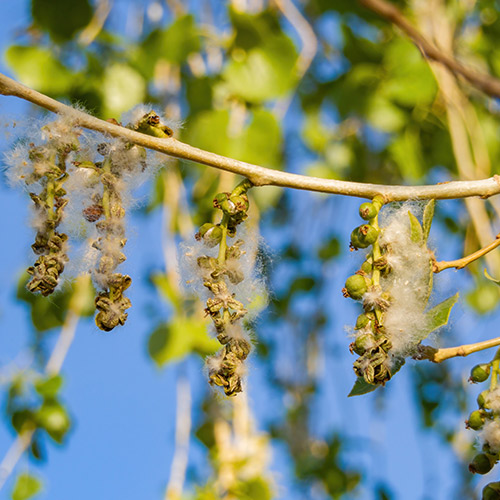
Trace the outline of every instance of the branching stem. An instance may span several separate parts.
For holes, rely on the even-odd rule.
[[[455,347],[437,349],[430,346],[421,346],[418,355],[414,357],[417,359],[426,359],[436,363],[440,363],[448,359],[455,357],[464,357],[476,352],[478,352],[493,347],[500,346],[500,337],[472,344],[468,344]]]
[[[452,268],[461,269],[465,267],[474,261],[482,257],[490,252],[499,246],[500,246],[500,232],[494,241],[488,245],[477,251],[467,256],[451,261],[433,261],[433,269],[434,273],[438,273],[446,269]]]
[[[397,26],[412,40],[424,56],[441,64],[456,75],[460,75],[464,78],[471,84],[481,91],[492,97],[500,97],[500,81],[490,75],[477,72],[459,62],[451,55],[446,54],[435,45],[428,40],[411,24],[395,6],[384,0],[358,0],[360,4]]]

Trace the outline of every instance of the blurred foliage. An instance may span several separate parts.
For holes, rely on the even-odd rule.
[[[148,18],[146,2],[134,33],[117,27],[113,17],[122,5],[114,5],[107,21],[88,39],[81,35],[95,25],[98,3],[85,0],[31,0],[31,23],[3,54],[16,79],[50,96],[82,104],[99,118],[116,117],[140,102],[152,102],[174,120],[185,121],[175,135],[194,146],[262,166],[330,178],[389,184],[439,182],[456,178],[457,169],[443,100],[434,75],[420,51],[389,24],[351,0],[303,2],[306,18],[318,36],[318,51],[301,80],[298,64],[302,58],[300,37],[273,2],[264,2],[264,8],[244,11],[238,2],[205,2],[204,10],[189,9],[189,3],[180,3],[181,10],[164,11],[160,19]],[[273,268],[264,246],[259,254],[273,292],[267,318],[253,326],[259,333],[255,364],[264,366],[271,396],[288,401],[280,421],[269,426],[273,441],[286,445],[294,472],[293,487],[308,498],[353,498],[366,484],[364,468],[344,459],[352,453],[344,424],[325,434],[317,433],[312,406],[320,400],[325,380],[318,368],[327,356],[329,364],[341,361],[325,347],[340,330],[330,296],[342,301],[339,290],[330,288],[337,269],[352,265],[346,259],[347,244],[338,230],[346,215],[338,204],[332,208],[324,198],[301,197],[267,187],[252,193],[258,206],[251,218],[261,218],[263,230],[279,237],[279,257]],[[205,356],[216,351],[218,343],[208,335],[200,304],[184,296],[175,275],[155,272],[150,279],[170,314],[150,326],[146,350],[158,368],[178,363],[191,356]],[[60,400],[62,377],[46,377],[40,370],[16,376],[9,386],[6,413],[16,431],[35,430],[31,453],[36,458],[42,457],[44,434],[59,443],[65,441],[71,419]],[[456,21],[457,50],[460,57],[500,77],[500,17],[496,0],[449,3],[449,14]],[[462,385],[445,366],[418,365],[413,376],[414,395],[423,426],[451,442],[456,431],[454,416],[465,411],[466,403]],[[214,194],[234,184],[232,175],[181,162],[168,164],[182,177],[187,193],[185,203],[195,224],[212,219]],[[16,296],[27,305],[36,334],[35,351],[45,332],[63,326],[73,289],[69,283],[50,299],[28,294],[23,275]],[[499,116],[497,105],[470,91],[470,103],[477,116],[492,175],[500,171]],[[467,304],[479,315],[495,310],[499,301],[498,287],[483,277],[481,266],[472,267],[473,281],[467,293]],[[207,448],[213,470],[217,470],[217,445],[213,428],[225,407],[210,396],[205,402],[196,435]],[[259,475],[237,482],[233,495],[243,500],[273,498],[273,487],[267,477]],[[470,231],[468,219],[462,220],[438,206],[436,218],[451,241],[462,241]],[[29,498],[41,489],[37,478],[22,474],[16,484],[13,499]],[[169,198],[159,175],[147,211],[160,210]],[[215,482],[193,484],[196,500],[220,499]],[[170,228],[176,238],[183,232],[186,214],[179,207]],[[80,316],[93,314],[92,291],[83,293]],[[375,499],[393,498],[390,487],[371,484]],[[394,1],[411,19],[415,19],[406,2]],[[323,230],[319,238],[313,230],[317,222]],[[464,492],[469,480],[463,476]]]

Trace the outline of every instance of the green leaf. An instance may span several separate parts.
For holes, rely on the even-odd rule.
[[[492,277],[488,272],[486,268],[484,270],[484,274],[487,279],[493,282],[499,286],[500,286],[500,280],[498,280]]]
[[[153,77],[155,68],[158,61],[162,60],[179,65],[185,62],[190,54],[194,53],[199,51],[201,46],[198,26],[192,15],[187,15],[177,18],[167,29],[156,29],[152,31],[133,54],[132,58],[134,65],[142,74],[145,78],[149,79]]]
[[[38,27],[48,32],[53,40],[57,42],[65,42],[70,40],[76,33],[87,25],[91,20],[93,13],[92,8],[88,0],[32,0],[31,5],[31,9],[33,20]]]
[[[6,50],[5,57],[8,64],[12,69],[17,79],[24,84],[37,90],[43,93],[55,96],[63,95],[70,91],[73,84],[74,76],[48,49],[31,46],[25,46],[13,45]]]
[[[190,354],[195,353],[205,356],[216,352],[220,346],[217,341],[209,336],[206,329],[206,325],[204,321],[196,320],[191,318],[179,317],[176,317],[168,324],[159,325],[152,333],[148,341],[148,351],[150,356],[156,363],[160,367],[167,363],[179,360]]]
[[[451,311],[451,310],[457,301],[459,296],[458,291],[454,296],[450,297],[437,305],[430,310],[426,314],[426,333],[424,337],[418,340],[424,340],[429,334],[442,326],[447,325]]]
[[[407,127],[404,131],[396,136],[394,140],[388,148],[393,159],[398,166],[400,172],[403,178],[413,181],[418,180],[422,178],[426,169],[421,151],[422,147],[420,142],[419,131],[416,127]]]
[[[45,399],[52,399],[56,397],[63,383],[63,378],[59,375],[55,375],[45,378],[43,378],[37,381],[34,386],[36,391]]]
[[[146,94],[146,83],[142,75],[130,66],[122,63],[115,63],[105,68],[101,89],[101,93],[105,115],[109,117],[117,117],[134,106],[144,101]]]
[[[235,31],[234,46],[230,54],[231,60],[224,69],[223,76],[229,92],[234,95],[253,103],[258,103],[281,96],[290,90],[297,82],[295,67],[297,59],[297,53],[293,42],[283,31],[274,13],[270,11],[265,11],[255,15],[251,15],[233,10],[230,15]]]
[[[485,314],[491,311],[497,307],[499,301],[500,291],[497,283],[488,281],[486,282],[478,283],[475,289],[467,293],[466,300],[469,306],[473,308],[478,314]]]
[[[431,199],[426,205],[424,209],[423,218],[423,233],[424,241],[427,241],[429,236],[432,223],[434,215],[435,205],[435,200]]]
[[[349,397],[357,396],[366,394],[375,390],[380,386],[367,383],[362,377],[358,377],[353,386],[348,396]]]
[[[37,478],[27,473],[22,473],[17,477],[13,492],[12,493],[12,500],[28,500],[41,491],[42,485],[41,481]]]
[[[410,212],[412,211],[408,211],[408,213],[410,221],[411,241],[415,243],[422,244],[423,240],[423,230],[421,225],[417,218]]]
[[[38,426],[44,429],[54,441],[61,444],[71,425],[70,419],[66,410],[61,404],[55,401],[45,401],[35,415]]]
[[[178,313],[182,312],[182,300],[176,288],[172,286],[171,282],[166,274],[162,273],[158,273],[151,276],[152,281],[161,295],[173,306]]]
[[[198,114],[192,122],[187,133],[187,141],[196,147],[244,161],[274,168],[281,168],[281,158],[282,138],[281,127],[272,113],[266,110],[257,110],[249,116],[249,124],[238,132],[231,129],[230,116],[228,110],[210,110]]]

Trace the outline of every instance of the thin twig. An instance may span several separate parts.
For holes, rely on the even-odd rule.
[[[500,97],[500,81],[490,75],[477,72],[459,62],[452,56],[445,53],[424,37],[403,15],[395,6],[384,0],[358,0],[360,4],[399,27],[416,45],[426,57],[442,64],[456,75],[460,75],[464,78],[471,84],[488,95],[494,97]]]
[[[302,42],[302,47],[295,65],[297,81],[301,80],[309,68],[317,52],[318,41],[315,33],[309,22],[295,5],[292,0],[274,0],[274,2],[280,10],[285,18],[288,20],[298,34]],[[292,100],[293,92],[278,102],[275,108],[275,112],[279,118],[284,118]]]
[[[446,269],[452,268],[461,269],[465,267],[474,261],[482,257],[496,248],[500,245],[500,232],[494,241],[488,245],[473,253],[467,256],[451,261],[433,261],[433,267],[434,273],[438,273]]]
[[[78,41],[84,46],[90,45],[102,30],[112,8],[112,0],[100,0],[97,4],[94,15],[92,19],[79,36]]]
[[[48,375],[55,375],[59,373],[73,339],[80,315],[83,303],[82,296],[85,292],[85,288],[89,286],[89,275],[83,275],[76,279],[75,290],[69,304],[68,311],[61,329],[60,334],[47,363],[44,372]],[[29,447],[36,429],[30,428],[21,432],[16,438],[5,455],[0,465],[0,491],[24,453]]]
[[[418,354],[414,358],[419,360],[426,359],[433,362],[438,363],[454,357],[462,357],[493,347],[500,346],[500,337],[472,344],[468,344],[455,347],[437,349],[430,346],[420,346]]]
[[[190,432],[191,432],[191,392],[189,380],[185,376],[181,376],[178,380],[177,385],[177,406],[176,417],[175,448],[174,455],[171,466],[170,478],[165,495],[165,500],[181,500],[188,461]]]
[[[16,96],[59,114],[70,113],[80,126],[129,141],[174,157],[196,162],[215,168],[235,173],[246,177],[256,186],[271,185],[290,188],[371,199],[377,195],[383,196],[386,202],[422,199],[452,199],[479,196],[485,198],[500,193],[500,177],[496,176],[486,179],[448,182],[436,185],[416,186],[390,186],[324,179],[278,171],[229,158],[199,149],[172,138],[166,139],[159,139],[104,121],[65,105],[0,74],[0,94]]]

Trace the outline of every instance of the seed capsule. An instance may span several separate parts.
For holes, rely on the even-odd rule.
[[[366,314],[363,314],[359,315],[356,322],[355,329],[358,330],[364,328],[368,323],[370,319],[369,318]]]
[[[366,248],[371,245],[377,240],[379,232],[376,228],[368,224],[364,224],[353,230],[351,234],[351,245],[355,248]]]
[[[375,346],[375,339],[373,335],[366,333],[368,334],[363,334],[357,337],[354,343],[353,347],[353,351],[361,357],[367,351]]]
[[[478,395],[477,399],[477,403],[480,408],[487,408],[487,399],[489,394],[489,390],[485,390]]]
[[[482,492],[482,500],[500,500],[500,482],[492,482],[485,486]]]
[[[343,291],[345,296],[349,297],[355,300],[360,300],[367,291],[367,281],[363,276],[355,274],[346,279],[345,287]]]
[[[490,364],[480,364],[473,367],[470,375],[469,382],[474,383],[480,383],[485,381],[489,378],[490,370]]]
[[[493,468],[494,462],[487,454],[482,453],[477,455],[476,455],[472,461],[469,465],[469,471],[472,473],[485,474],[489,472]]]
[[[379,209],[378,208],[375,204],[368,202],[366,202],[360,205],[359,211],[360,217],[364,219],[365,220],[370,220],[376,217],[378,213]]]
[[[484,424],[485,418],[482,413],[481,411],[477,410],[471,413],[469,417],[466,421],[466,427],[474,430],[478,430],[482,428]]]

